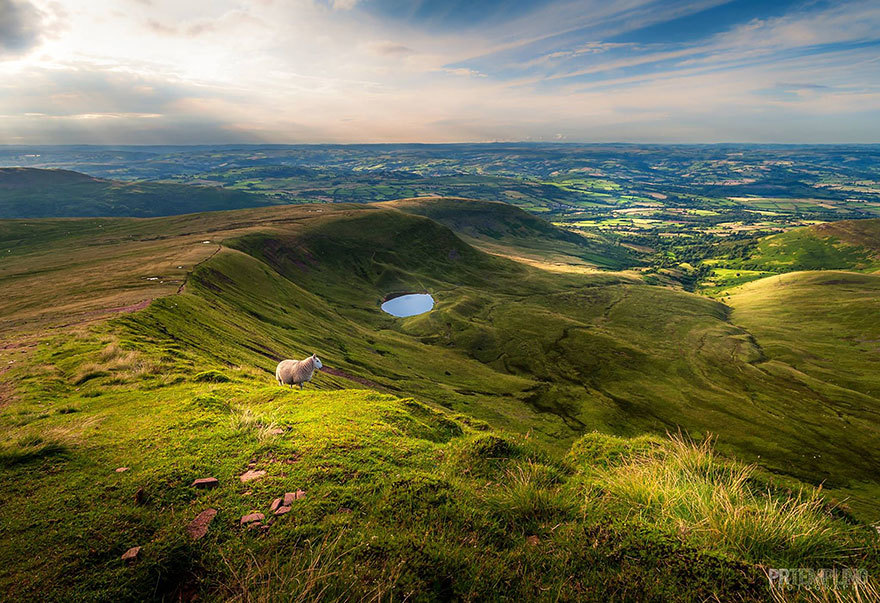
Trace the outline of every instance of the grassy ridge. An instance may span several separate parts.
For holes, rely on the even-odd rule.
[[[316,594],[405,598],[423,592],[436,598],[474,598],[503,589],[512,598],[759,600],[769,596],[762,567],[858,566],[877,574],[876,532],[855,517],[876,519],[877,400],[871,376],[858,375],[871,343],[850,341],[876,314],[875,276],[826,274],[844,283],[806,281],[775,298],[766,292],[744,296],[731,306],[619,274],[554,274],[479,251],[433,220],[389,207],[328,206],[265,208],[157,220],[3,222],[0,237],[21,242],[0,270],[0,284],[18,302],[0,308],[12,344],[0,349],[1,585],[16,598],[141,599],[197,592],[204,597],[257,600],[314,599]],[[336,373],[316,376],[316,391],[290,392],[273,386],[271,373],[279,358],[317,352]],[[266,511],[281,492],[305,489],[307,498],[263,536],[235,525],[246,512]],[[433,313],[398,320],[376,310],[389,292],[429,290],[438,302]],[[101,307],[146,295],[158,297],[141,310],[105,321],[107,314],[66,314],[49,309]],[[209,506],[219,511],[205,542],[192,543],[183,528]],[[844,289],[831,318],[810,303],[822,286]],[[717,449],[790,476],[773,478],[718,455],[705,442],[718,433]],[[853,498],[854,516],[793,477]],[[206,493],[188,487],[194,478],[215,473],[222,486]],[[128,546],[144,546],[142,559],[130,568],[118,561]],[[771,321],[802,324],[804,346]],[[266,470],[264,479],[245,484],[237,478],[248,469]],[[849,375],[837,375],[830,358],[845,356]],[[683,428],[701,443],[661,435]],[[56,288],[37,290],[39,275],[52,275]],[[148,281],[134,267],[146,266],[160,281]]]
[[[866,484],[876,484],[876,394],[840,388],[830,376],[806,377],[730,315],[728,307],[705,298],[613,274],[559,275],[479,252],[430,219],[372,205],[264,209],[119,223],[135,240],[114,236],[115,262],[93,268],[112,287],[140,297],[157,286],[172,294],[179,284],[123,278],[118,261],[134,256],[143,265],[153,253],[170,260],[176,248],[201,259],[188,278],[185,294],[154,301],[148,309],[125,319],[132,336],[159,347],[185,340],[189,346],[210,349],[212,362],[260,367],[268,376],[279,358],[318,352],[333,366],[401,395],[414,395],[515,431],[531,430],[550,449],[562,450],[581,433],[595,429],[627,435],[683,430],[698,436],[717,432],[721,450],[829,488],[845,498]],[[438,302],[433,312],[401,321],[377,311],[378,301],[391,292],[429,290]],[[59,304],[51,298],[34,299],[33,280],[24,279],[20,299]],[[870,519],[877,516],[870,497],[859,497],[853,504]],[[859,362],[854,350],[831,336],[827,345]],[[847,311],[870,320],[871,309],[845,300]],[[46,260],[37,252],[16,259],[32,267]],[[80,282],[58,283],[76,291]],[[831,323],[817,315],[818,326]]]
[[[576,258],[586,265],[618,270],[636,265],[640,262],[632,251],[616,244],[597,234],[586,236],[562,229],[533,215],[501,202],[488,203],[456,198],[423,198],[403,199],[379,204],[424,216],[447,226],[465,240],[487,251],[515,257],[571,264]]]
[[[782,354],[742,327],[725,306],[701,297],[610,276],[560,278],[481,256],[467,256],[452,238],[445,243],[440,235],[421,238],[377,213],[347,215],[343,224],[327,223],[345,236],[329,237],[321,228],[287,242],[262,236],[228,242],[272,266],[280,275],[317,295],[348,320],[372,330],[378,353],[348,336],[337,353],[325,340],[322,349],[331,361],[382,383],[491,420],[505,413],[504,426],[528,425],[551,443],[569,441],[581,431],[598,428],[633,434],[648,430],[660,433],[682,427],[696,434],[722,433],[721,446],[790,474],[838,489],[875,478],[876,396],[839,388],[830,373],[818,379],[797,379]],[[375,303],[388,291],[431,289],[439,301],[434,312],[400,322],[376,314]],[[408,349],[380,337],[394,330],[431,346],[413,357]],[[859,320],[870,320],[873,311],[852,298],[840,302]],[[826,337],[827,345],[859,362],[835,337]],[[485,385],[475,389],[461,385],[462,372]],[[320,327],[310,320],[316,334],[332,332],[342,326]],[[542,421],[526,420],[525,408],[540,414]],[[441,370],[457,355],[456,370]],[[838,420],[825,420],[827,412],[837,412]],[[253,287],[236,287],[231,277],[229,286],[243,292]],[[237,302],[251,307],[244,293]],[[460,263],[447,261],[451,254],[461,258]],[[434,228],[429,223],[417,222],[419,228]],[[227,294],[217,290],[217,303]],[[368,259],[361,249],[374,250]],[[507,403],[496,401],[504,393]]]

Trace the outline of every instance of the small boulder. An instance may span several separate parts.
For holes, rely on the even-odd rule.
[[[266,470],[249,470],[241,475],[240,479],[242,483],[246,483],[254,480],[259,479],[266,475]]]
[[[186,528],[187,534],[194,540],[198,540],[205,536],[208,530],[210,524],[218,512],[212,507],[201,512]]]
[[[282,502],[282,498],[275,498],[270,507],[270,511],[274,512],[275,511],[280,507]]]
[[[252,527],[254,527],[264,520],[264,515],[257,512],[242,516],[240,523],[241,526],[247,526],[245,525],[256,524]]]
[[[217,478],[210,477],[206,478],[200,478],[195,480],[190,486],[202,489],[211,489],[216,487],[219,485],[219,481]]]
[[[132,563],[138,558],[141,548],[140,546],[136,546],[130,548],[122,555],[121,560],[127,563]]]
[[[127,467],[119,467],[115,469],[115,472],[120,473],[128,471],[130,469]]]
[[[287,513],[291,510],[291,506],[281,506],[274,510],[274,514],[277,516],[282,515]]]

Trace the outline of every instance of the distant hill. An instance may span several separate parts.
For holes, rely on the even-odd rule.
[[[470,199],[446,197],[421,197],[391,201],[378,204],[396,208],[406,212],[427,217],[448,227],[469,242],[487,251],[502,255],[515,255],[541,261],[564,261],[566,256],[578,258],[589,264],[605,268],[618,269],[634,265],[639,262],[632,251],[598,235],[586,236],[566,230],[515,206],[500,202],[478,201]]]
[[[258,195],[218,188],[161,183],[125,182],[100,179],[73,171],[26,168],[0,168],[0,218],[89,217],[154,217],[208,211],[248,208],[271,204],[267,198]]]
[[[804,270],[880,270],[880,219],[862,220],[851,220],[819,224],[766,237],[759,242],[754,253],[742,261],[755,264],[760,268],[768,271],[781,272]]]
[[[796,229],[746,242],[733,242],[722,244],[713,257],[707,260],[706,264],[712,266],[712,270],[702,284],[702,292],[711,295],[726,295],[730,288],[772,275],[800,271],[827,270],[842,270],[864,272],[880,272],[880,219],[864,219],[824,223]]]

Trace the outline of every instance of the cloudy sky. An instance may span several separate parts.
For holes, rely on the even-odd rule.
[[[625,0],[479,0],[0,0],[0,144],[85,143],[361,142],[539,141],[776,142],[880,142],[880,5],[879,1]]]

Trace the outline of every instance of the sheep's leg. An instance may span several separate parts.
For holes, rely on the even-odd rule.
[[[301,382],[299,385],[300,390],[304,389],[303,388],[303,384]]]

